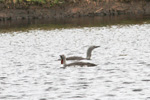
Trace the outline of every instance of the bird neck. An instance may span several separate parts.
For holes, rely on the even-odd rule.
[[[87,51],[87,54],[86,59],[89,60],[90,60],[91,56],[92,49],[89,48]]]
[[[61,60],[61,64],[63,64],[65,68],[66,64],[66,59],[65,58]]]

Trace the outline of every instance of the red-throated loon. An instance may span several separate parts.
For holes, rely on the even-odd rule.
[[[76,62],[68,64],[66,64],[66,59],[65,55],[60,55],[61,61],[61,65],[62,63],[64,67],[71,66],[82,66],[80,67],[87,66],[89,67],[96,66],[96,64],[85,62]]]
[[[76,56],[68,57],[67,56],[66,60],[90,60],[91,58],[92,50],[101,46],[90,46],[87,51],[86,58]]]

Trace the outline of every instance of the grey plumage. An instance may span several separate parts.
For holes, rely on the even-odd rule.
[[[96,64],[85,62],[75,62],[73,63],[67,64],[67,66],[82,66],[80,67],[87,66],[89,67],[96,66]]]
[[[71,56],[73,57],[67,57],[66,60],[82,60],[86,59],[86,58],[75,56]]]
[[[64,67],[71,66],[82,66],[80,67],[86,66],[90,67],[95,66],[97,65],[92,63],[86,62],[76,62],[68,64],[66,64],[66,59],[65,55],[60,55],[61,59],[61,65],[62,63]]]
[[[90,46],[87,51],[86,56],[86,58],[81,57],[77,56],[67,57],[66,60],[90,60],[91,59],[92,51],[96,48],[101,47],[99,46]]]

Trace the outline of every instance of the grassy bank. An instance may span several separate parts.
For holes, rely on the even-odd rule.
[[[71,4],[75,3],[86,2],[84,3],[89,3],[93,2],[91,3],[102,2],[109,2],[116,1],[124,3],[130,3],[134,1],[135,3],[135,1],[150,2],[150,0],[0,0],[0,3],[6,5],[3,7],[8,8],[28,8],[30,6],[38,6],[46,8],[52,7],[57,5],[58,6],[73,3]]]

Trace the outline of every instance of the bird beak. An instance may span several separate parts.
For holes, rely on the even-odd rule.
[[[63,59],[62,55],[60,55],[60,58]]]
[[[95,46],[95,48],[101,47],[99,46]]]

